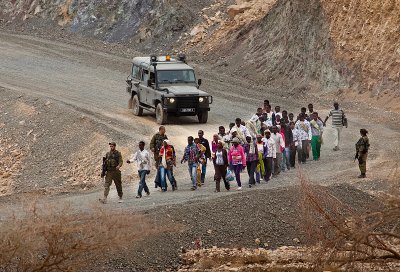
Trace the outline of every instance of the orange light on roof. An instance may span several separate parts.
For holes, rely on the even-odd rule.
[[[166,61],[170,61],[171,59],[170,55],[167,55],[166,57]]]

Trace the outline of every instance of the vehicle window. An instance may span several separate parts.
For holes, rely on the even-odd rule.
[[[172,70],[168,71],[160,70],[157,73],[159,83],[164,83],[168,82],[169,83],[184,82],[188,83],[189,82],[195,82],[195,75],[193,70]]]
[[[140,74],[140,67],[135,65],[133,65],[132,68],[132,73],[131,77],[135,79],[139,79],[141,75]]]

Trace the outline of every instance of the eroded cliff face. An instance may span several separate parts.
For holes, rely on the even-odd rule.
[[[306,1],[290,0],[217,0],[195,1],[161,0],[116,0],[104,1],[82,0],[15,0],[0,2],[0,9],[3,24],[13,24],[17,22],[29,25],[31,21],[40,19],[51,22],[67,30],[111,42],[121,42],[129,44],[135,49],[148,53],[152,52],[163,53],[184,50],[201,60],[211,63],[217,71],[221,70],[288,93],[313,92],[364,99],[384,104],[391,109],[400,110],[400,9],[400,0],[375,1],[369,0],[310,0]]]

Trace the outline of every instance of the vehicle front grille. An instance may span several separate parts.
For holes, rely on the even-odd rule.
[[[198,99],[200,98],[196,97],[177,97],[177,107],[180,108],[197,108],[199,103]]]

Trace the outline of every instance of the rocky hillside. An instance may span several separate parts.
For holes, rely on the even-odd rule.
[[[400,42],[400,1],[396,0],[377,1],[367,0],[337,0],[333,1],[319,0],[298,1],[290,0],[217,0],[193,1],[169,0],[137,0],[133,1],[121,0],[102,1],[84,0],[22,0],[4,1],[0,2],[0,14],[3,24],[9,27],[17,25],[26,28],[38,28],[48,27],[47,22],[69,31],[111,42],[123,42],[143,52],[173,52],[181,50],[187,51],[199,61],[210,63],[216,70],[252,81],[262,89],[268,91],[281,90],[288,97],[294,94],[305,93],[352,99],[362,99],[377,105],[381,104],[391,110],[400,111]]]

